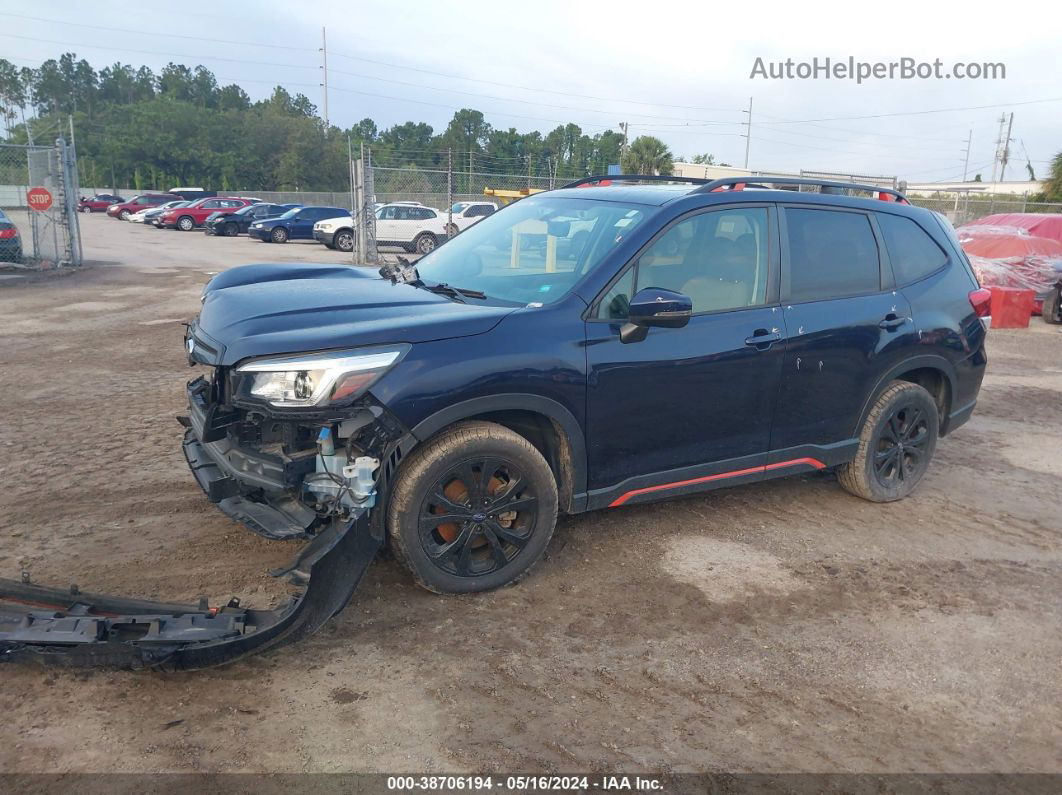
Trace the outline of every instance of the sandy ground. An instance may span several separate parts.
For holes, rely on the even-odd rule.
[[[939,445],[937,459],[917,493],[902,503],[876,506],[845,494],[828,475],[783,480],[670,502],[585,515],[562,521],[546,558],[519,586],[485,596],[444,598],[419,590],[394,561],[378,561],[347,611],[308,642],[222,669],[179,675],[3,668],[0,695],[0,770],[7,771],[687,771],[1062,771],[1062,577],[1062,335],[1037,319],[1029,330],[991,332],[990,369],[974,420]],[[200,493],[182,462],[176,421],[186,376],[180,324],[195,312],[200,288],[211,272],[255,260],[346,261],[312,242],[277,246],[136,227],[96,215],[82,219],[85,247],[96,266],[64,278],[0,283],[3,379],[0,388],[0,575],[31,569],[35,581],[131,595],[175,599],[243,597],[244,603],[266,604],[284,590],[263,572],[290,556],[294,546],[261,540],[222,516]]]

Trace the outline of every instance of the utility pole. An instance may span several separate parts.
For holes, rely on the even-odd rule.
[[[357,220],[358,209],[355,195],[356,189],[355,165],[353,157],[352,138],[348,134],[348,162],[350,181],[350,198],[353,232],[356,237],[359,233],[359,224]],[[356,238],[351,251],[352,258],[356,265],[358,254],[358,244]]]
[[[527,187],[530,192],[532,182],[532,163],[531,154],[526,155],[527,163]]]
[[[752,109],[753,107],[753,98],[750,96],[748,110],[743,112],[747,113],[748,118],[746,124],[747,128],[747,132],[744,137],[746,137],[746,142],[744,163],[744,167],[747,171],[749,164],[749,157],[751,138]]]
[[[320,50],[322,54],[323,86],[323,115],[326,131],[329,126],[328,91],[328,78],[327,55],[326,29],[322,26],[322,47]]]
[[[620,152],[620,171],[623,171],[622,162],[623,157],[626,153],[628,148],[628,135],[629,123],[625,121],[619,123],[619,126],[623,132],[623,139]]]
[[[472,195],[472,183],[473,161],[473,152],[470,142],[469,156],[468,171],[467,192]]]
[[[972,128],[968,134],[968,138],[966,143],[963,176],[962,180],[964,183],[967,179],[969,158],[972,139]]]
[[[1004,176],[1006,167],[1009,160],[1009,144],[1011,140],[1011,134],[1014,114],[1011,112],[1007,128],[1007,132],[1003,144],[1001,159],[1000,182],[1004,182]]]
[[[1006,119],[1006,115],[1002,113],[999,121],[1000,125],[999,132],[996,142],[997,146],[993,162],[992,183],[996,182],[998,163],[1001,157],[1001,153],[1003,144],[1003,130]]]

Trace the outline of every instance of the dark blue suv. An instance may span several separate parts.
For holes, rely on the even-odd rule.
[[[365,558],[386,542],[422,585],[437,592],[471,592],[517,581],[542,556],[560,514],[612,508],[797,473],[834,469],[842,488],[871,501],[896,500],[909,494],[926,472],[938,440],[970,418],[984,374],[987,301],[947,221],[878,186],[767,178],[757,182],[597,177],[520,200],[471,227],[416,263],[373,269],[328,265],[252,265],[228,270],[212,278],[186,340],[190,361],[208,370],[190,383],[184,452],[200,485],[222,510],[266,537],[314,539],[289,571],[298,576],[350,534]]]

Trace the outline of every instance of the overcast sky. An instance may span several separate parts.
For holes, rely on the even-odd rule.
[[[759,2],[527,2],[523,3],[361,2],[269,0],[217,3],[131,3],[1,0],[0,54],[21,67],[72,50],[98,68],[120,61],[159,69],[169,61],[210,67],[221,83],[237,82],[256,100],[280,84],[323,107],[320,63],[321,25],[327,26],[330,80],[329,121],[345,128],[368,115],[382,127],[410,120],[425,121],[441,132],[456,108],[475,107],[496,127],[547,131],[562,122],[574,122],[591,134],[628,120],[632,136],[649,133],[665,140],[677,156],[711,152],[720,161],[743,165],[745,107],[753,96],[750,168],[797,170],[801,168],[900,176],[917,182],[961,178],[966,137],[972,129],[970,172],[990,176],[1000,113],[1015,112],[1009,178],[1025,179],[1025,152],[1039,177],[1062,146],[1061,3],[974,4]],[[873,80],[862,84],[834,79],[751,80],[754,61],[809,60],[813,57],[867,61],[942,60],[946,71],[957,61],[1005,63],[1006,80]],[[887,115],[975,106],[1000,106],[913,115]]]

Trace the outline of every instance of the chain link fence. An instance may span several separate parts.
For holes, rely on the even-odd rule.
[[[83,259],[77,213],[78,197],[76,157],[72,147],[59,137],[53,146],[35,146],[0,144],[0,207],[6,219],[0,218],[0,268],[43,269],[80,265]]]
[[[1062,213],[1062,203],[1031,202],[1026,199],[999,199],[991,195],[965,196],[947,195],[943,194],[936,196],[908,196],[909,201],[914,205],[937,211],[945,215],[957,226],[990,215],[1006,213]]]

